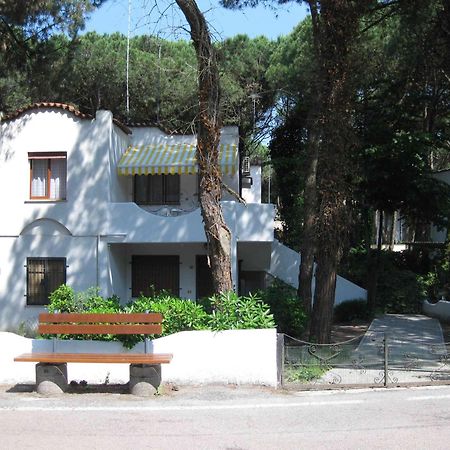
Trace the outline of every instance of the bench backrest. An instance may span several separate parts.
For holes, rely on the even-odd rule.
[[[54,313],[41,313],[39,316],[39,325],[38,329],[40,334],[112,334],[116,335],[131,334],[138,334],[149,335],[162,333],[162,324],[163,316],[159,313]]]

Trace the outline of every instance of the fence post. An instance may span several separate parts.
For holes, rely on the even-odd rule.
[[[277,333],[277,366],[278,370],[277,379],[278,385],[282,387],[284,383],[284,370],[285,350],[284,339],[285,335],[282,333]]]
[[[388,359],[389,355],[388,344],[388,336],[386,332],[385,331],[383,339],[384,355],[384,386],[387,387],[388,383]]]

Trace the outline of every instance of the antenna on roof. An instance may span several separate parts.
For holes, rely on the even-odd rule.
[[[129,88],[129,70],[130,48],[130,40],[131,18],[131,1],[133,0],[128,0],[128,22],[127,39],[126,62],[126,111],[127,119],[129,119],[129,105],[130,101]]]

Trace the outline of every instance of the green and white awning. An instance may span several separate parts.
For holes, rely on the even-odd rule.
[[[176,144],[172,145],[164,144],[148,144],[150,145],[133,146],[129,146],[121,158],[118,164],[118,170],[120,175],[144,175],[167,174],[194,174],[198,172],[198,168],[196,156],[196,145],[190,144]],[[222,174],[234,174],[237,172],[238,158],[238,150],[236,145],[228,144],[219,144],[219,161]]]

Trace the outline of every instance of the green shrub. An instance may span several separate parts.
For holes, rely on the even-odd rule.
[[[59,287],[49,295],[49,303],[47,307],[48,311],[52,313],[56,311],[63,312],[79,312],[78,306],[76,304],[75,299],[75,295],[74,290],[70,287],[64,284]]]
[[[377,306],[376,308],[377,312],[406,314],[415,313],[421,313],[422,303],[424,296],[424,287],[419,276],[412,271],[393,268],[392,270],[384,270],[379,279],[377,290],[376,302]]]
[[[51,293],[49,299],[49,304],[47,308],[49,312],[67,312],[71,313],[75,312],[110,313],[121,312],[120,299],[116,296],[104,298],[99,295],[99,289],[92,287],[84,291],[75,293],[73,289],[66,285],[62,285]]]
[[[293,337],[300,337],[304,331],[307,321],[307,316],[302,305],[299,300],[295,289],[280,280],[275,279],[271,286],[259,293],[263,301],[268,305],[276,323],[278,332],[286,334]]]
[[[127,312],[146,312],[144,311],[158,312],[163,314],[163,336],[182,331],[205,329],[208,315],[201,306],[192,301],[179,298],[173,296],[164,291],[153,297],[146,297],[142,296],[135,300],[127,304],[125,308]]]
[[[349,323],[360,320],[369,320],[371,316],[366,300],[360,299],[352,300],[346,301],[337,305],[334,309],[334,321],[338,323]]]
[[[209,329],[216,331],[230,329],[247,329],[270,328],[276,327],[273,316],[270,312],[269,306],[263,303],[257,295],[239,296],[234,292],[230,291],[231,292],[221,293],[210,298],[213,311],[208,322]]]
[[[75,293],[73,289],[66,285],[62,285],[50,294],[49,301],[47,308],[49,312],[88,313],[114,313],[121,312],[120,299],[116,296],[104,298],[99,295],[99,289],[93,287],[89,288],[85,291]],[[121,337],[116,337],[112,335],[60,335],[59,339],[95,340],[108,341],[121,340]],[[43,335],[47,338],[51,336]]]
[[[402,252],[382,251],[378,260],[373,249],[371,264],[379,261],[375,304],[377,313],[420,313],[423,300],[426,296],[426,288],[422,271],[427,269],[427,257],[423,254],[416,251],[406,251]],[[370,265],[366,250],[350,251],[345,259],[345,263],[340,268],[341,275],[365,287],[371,271],[376,269]]]
[[[72,288],[63,285],[51,294],[48,308],[49,312],[82,312],[105,313],[160,312],[163,316],[163,336],[182,331],[209,329],[216,331],[230,329],[271,328],[275,326],[272,314],[270,314],[269,307],[256,296],[240,297],[233,292],[218,295],[204,301],[204,306],[189,300],[178,298],[164,291],[149,297],[142,296],[124,306],[120,306],[120,299],[116,296],[105,298],[101,297],[97,288],[91,288],[83,292],[75,293]],[[116,340],[121,342],[126,348],[131,348],[137,343],[143,340],[143,335],[62,335],[60,339],[79,339]],[[205,312],[205,307],[210,310],[211,314]]]

